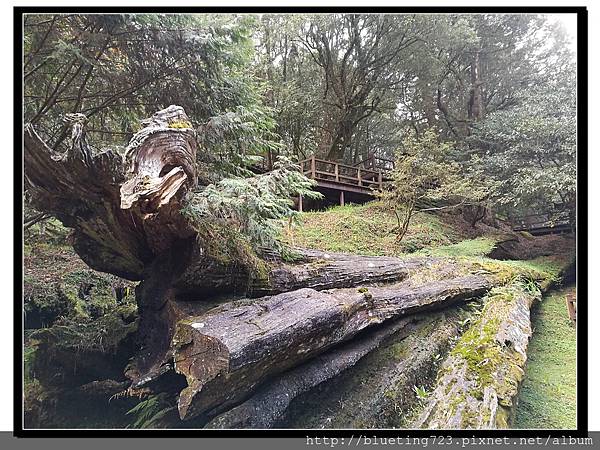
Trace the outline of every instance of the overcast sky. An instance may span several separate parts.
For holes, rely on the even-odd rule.
[[[550,14],[549,17],[561,23],[569,35],[571,40],[571,48],[574,53],[576,53],[577,24],[577,14]]]

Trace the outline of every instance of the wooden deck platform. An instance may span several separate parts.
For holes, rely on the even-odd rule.
[[[536,236],[550,234],[571,233],[572,229],[571,223],[567,217],[560,217],[557,219],[552,220],[549,214],[532,214],[527,216],[515,217],[510,219],[514,231],[524,231]]]
[[[320,159],[313,157],[299,162],[301,169],[305,176],[316,181],[318,186],[358,193],[367,194],[372,194],[372,188],[380,189],[383,184],[383,171],[366,169],[356,166],[352,166],[335,162]]]
[[[313,156],[312,157],[299,162],[300,169],[305,176],[317,182],[317,190],[332,192],[337,192],[339,195],[339,204],[343,206],[345,203],[345,198],[347,193],[374,198],[374,190],[381,189],[384,182],[388,179],[385,175],[385,170],[375,170],[362,167],[362,162],[355,166],[320,159]],[[298,203],[298,208],[301,212],[303,208],[303,202],[301,197]]]

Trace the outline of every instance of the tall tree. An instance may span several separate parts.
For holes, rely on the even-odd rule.
[[[307,26],[305,36],[301,41],[323,73],[325,79],[323,97],[326,108],[324,119],[324,130],[320,144],[321,151],[325,151],[328,159],[342,160],[350,147],[358,124],[376,111],[390,89],[399,84],[403,78],[403,73],[397,69],[397,65],[409,48],[419,41],[415,16],[345,14],[314,18]]]

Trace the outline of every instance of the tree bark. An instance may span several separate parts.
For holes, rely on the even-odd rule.
[[[363,357],[360,361],[330,382],[323,383],[294,399],[279,422],[275,426],[279,428],[309,428],[313,429],[334,428],[408,428],[414,411],[422,400],[418,397],[415,387],[428,391],[435,381],[438,368],[456,337],[460,335],[460,322],[471,313],[466,309],[456,307],[440,311],[417,314],[401,320],[412,320],[409,325],[383,341],[379,347]]]
[[[410,273],[438,261],[434,258],[417,258],[403,259],[394,257],[366,256],[322,252],[311,250],[299,250],[304,262],[293,264],[276,263],[271,269],[267,280],[255,280],[250,288],[249,295],[254,296],[271,295],[303,288],[309,288],[320,290],[349,287],[379,283],[388,283],[401,281],[408,277]]]
[[[383,283],[395,283],[406,279],[413,273],[439,261],[435,258],[414,258],[406,260],[390,257],[368,257],[311,250],[298,250],[302,260],[295,264],[285,264],[278,260],[271,261],[268,275],[263,278],[251,278],[244,267],[235,267],[231,265],[221,265],[199,254],[199,248],[185,241],[160,257],[146,270],[144,279],[136,290],[140,313],[139,337],[142,347],[129,368],[128,375],[135,386],[139,387],[154,381],[171,368],[173,355],[171,344],[177,322],[188,317],[200,315],[223,302],[225,296],[234,297],[245,296],[252,298],[267,295],[273,295],[304,288],[319,290]]]
[[[240,405],[216,417],[207,424],[204,428],[272,428],[282,421],[290,404],[295,398],[322,383],[333,378],[342,372],[353,366],[366,355],[377,348],[387,338],[396,334],[403,337],[413,330],[416,316],[412,316],[394,321],[375,331],[350,342],[340,347],[331,350],[285,373],[274,381],[264,385],[250,398]]]
[[[468,109],[468,119],[474,121],[480,121],[484,116],[484,107],[482,87],[483,83],[481,79],[481,74],[480,59],[481,51],[479,50],[474,53],[473,61],[470,67],[471,85]]]
[[[490,287],[490,282],[483,277],[471,276],[409,288],[403,286],[363,289],[338,289],[321,292],[310,289],[302,289],[265,298],[237,306],[229,304],[197,317],[193,317],[179,322],[173,339],[175,370],[186,377],[188,386],[181,392],[178,405],[181,419],[189,419],[220,405],[232,405],[246,397],[267,377],[277,374],[321,353],[332,346],[348,340],[364,329],[402,315],[444,306],[484,294]]]

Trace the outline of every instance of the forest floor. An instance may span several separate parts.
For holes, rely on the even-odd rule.
[[[299,215],[297,222],[290,227],[284,227],[282,239],[292,246],[320,249],[325,251],[340,252],[377,256],[397,256],[416,252],[427,253],[434,250],[453,256],[469,256],[482,255],[491,250],[495,243],[495,239],[501,232],[497,229],[481,224],[476,229],[470,227],[463,221],[449,215],[442,218],[438,215],[427,213],[416,213],[403,240],[398,242],[393,231],[397,224],[396,216],[376,201],[360,205],[337,206],[324,211],[306,212]]]
[[[569,320],[565,303],[566,294],[575,291],[574,285],[550,292],[532,311],[532,319],[534,330],[529,349],[525,378],[519,396],[514,424],[515,428],[530,429],[576,429],[576,330]]]

